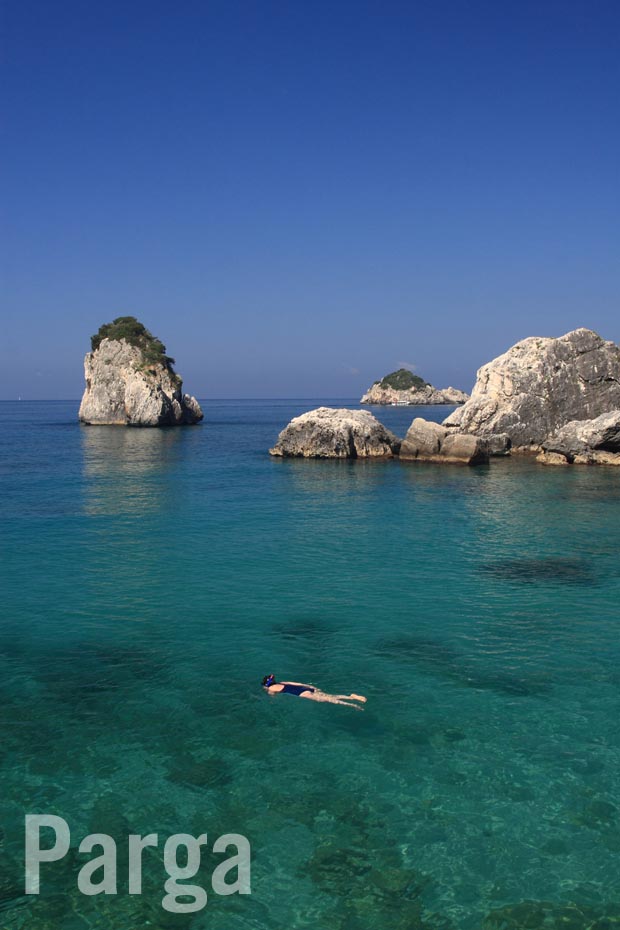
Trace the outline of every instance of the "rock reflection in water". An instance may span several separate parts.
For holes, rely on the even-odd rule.
[[[82,428],[83,469],[85,478],[85,509],[89,515],[111,515],[158,510],[164,495],[169,495],[175,467],[180,460],[180,445],[185,438],[173,429],[145,429],[98,426]]]

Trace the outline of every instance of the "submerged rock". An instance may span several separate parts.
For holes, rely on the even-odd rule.
[[[204,417],[196,398],[182,392],[182,379],[174,371],[172,365],[174,361],[165,354],[165,346],[156,339],[134,317],[121,317],[109,324],[105,324],[92,339],[92,351],[86,355],[84,363],[86,386],[79,410],[80,422],[93,425],[170,426],[198,423]]]
[[[442,425],[419,418],[415,418],[401,445],[400,452],[400,459],[453,464],[465,464],[472,465],[488,462],[489,452],[485,441],[466,433],[452,432]]]
[[[464,392],[452,387],[438,389],[407,369],[399,369],[373,384],[360,400],[361,404],[394,405],[442,405],[463,404],[470,396]]]
[[[521,557],[494,560],[481,564],[478,570],[504,580],[513,582],[534,583],[549,582],[576,585],[592,585],[596,583],[596,576],[594,572],[592,563],[582,558],[568,557],[545,557],[539,556],[535,558]]]
[[[370,412],[320,407],[293,419],[280,434],[276,444],[270,451],[270,455],[285,457],[328,458],[389,457],[397,453],[400,443],[397,437],[384,427]]]
[[[475,386],[470,399],[443,422],[446,427],[484,437],[499,433],[506,433],[514,447],[539,447],[550,435],[571,421],[591,419],[620,407],[620,347],[603,339],[593,331],[581,328],[558,338],[530,337],[516,344],[505,353],[479,369]]]

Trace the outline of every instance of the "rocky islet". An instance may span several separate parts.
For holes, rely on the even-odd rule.
[[[272,456],[287,457],[351,459],[360,457],[387,458],[397,453],[400,443],[396,436],[384,427],[370,412],[321,407],[294,418],[280,434],[275,446],[269,451]]]
[[[84,365],[86,386],[79,410],[79,421],[89,425],[115,425],[149,427],[192,425],[203,419],[203,413],[195,397],[182,393],[182,380],[172,367],[173,360],[165,354],[165,346],[133,317],[120,317],[109,324],[104,324],[92,339],[92,351],[85,356]]]
[[[402,368],[397,371],[391,373],[373,384],[360,400],[360,404],[379,405],[444,405],[462,404],[469,399],[469,395],[458,389],[451,387],[443,389],[438,389],[407,369]]]

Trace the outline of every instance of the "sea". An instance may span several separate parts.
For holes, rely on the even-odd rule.
[[[500,459],[476,468],[391,461],[282,460],[267,453],[290,418],[319,405],[358,407],[350,398],[203,401],[205,421],[197,427],[159,430],[80,426],[75,401],[0,404],[2,607],[0,630],[0,930],[418,930],[610,929],[620,924],[620,469],[543,466],[528,458]],[[168,876],[163,850],[168,836],[206,834],[200,870],[186,881],[208,890],[207,904],[196,912],[170,913],[161,905]],[[63,858],[41,864],[40,894],[24,894],[24,824],[27,813],[60,816],[70,828],[70,846]],[[251,894],[220,895],[211,890],[212,872],[226,857],[212,849],[217,837],[240,833],[251,847]],[[78,874],[97,852],[79,852],[80,843],[91,833],[108,834],[116,844],[117,893],[86,895],[78,887]],[[263,693],[260,681],[269,673],[338,694],[356,692],[368,697],[364,710]],[[142,894],[128,894],[128,835],[157,834],[158,845],[144,851]],[[452,408],[384,407],[372,411],[400,437],[416,415],[440,421]],[[40,841],[52,846],[56,835],[47,827]]]

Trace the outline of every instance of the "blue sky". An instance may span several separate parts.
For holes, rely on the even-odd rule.
[[[437,386],[472,387],[476,368],[525,335],[558,335],[584,324],[619,342],[620,3],[595,0],[368,2],[109,1],[105,3],[8,0],[2,6],[2,318],[0,398],[78,398],[83,388],[82,360],[92,332],[117,315],[134,314],[165,342],[189,391],[204,397],[358,396],[374,379],[406,362]]]

